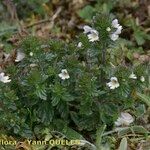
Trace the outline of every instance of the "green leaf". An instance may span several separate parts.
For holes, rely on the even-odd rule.
[[[142,126],[132,126],[131,129],[134,133],[143,134],[148,134],[149,133],[148,130],[147,130]]]
[[[47,70],[47,72],[49,76],[53,76],[55,73],[55,69],[51,66],[49,66]]]
[[[53,106],[55,106],[59,103],[60,99],[59,97],[53,97],[52,100],[52,102],[51,102]]]
[[[32,138],[33,136],[33,134],[30,128],[27,124],[23,124],[21,127],[20,135],[26,138]]]
[[[37,87],[36,85],[36,89],[35,94],[40,98],[44,100],[46,100],[47,99],[46,88],[44,85],[40,86],[39,84]]]
[[[138,118],[143,116],[146,112],[146,108],[145,104],[140,104],[136,109],[136,117]]]
[[[106,125],[105,125],[101,126],[101,127],[97,129],[96,136],[96,146],[98,150],[101,149],[102,145],[101,146],[102,137],[103,133],[106,128]]]
[[[92,114],[91,106],[90,102],[89,102],[85,103],[85,104],[80,106],[80,113],[83,114],[89,115]]]
[[[5,91],[8,93],[4,93],[4,99],[3,104],[8,108],[6,109],[17,110],[16,103],[14,102],[18,100],[18,98],[15,93],[14,91]]]
[[[150,97],[149,97],[144,94],[142,94],[138,92],[136,94],[138,98],[148,105],[150,108]]]
[[[91,20],[94,14],[95,10],[95,8],[89,5],[86,6],[81,10],[78,12],[79,16],[84,19],[89,20]]]
[[[148,134],[149,133],[144,127],[140,126],[134,126],[130,127],[121,129],[118,133],[118,136],[121,137],[126,135],[130,133],[143,134]]]
[[[84,140],[83,136],[74,130],[66,126],[65,128],[64,126],[63,132],[68,139],[72,139],[77,140],[77,139],[80,140]]]
[[[62,118],[68,118],[69,113],[69,109],[67,103],[63,101],[60,101],[57,106],[57,109],[60,114]]]
[[[136,32],[135,31],[134,36],[138,45],[141,45],[145,43],[145,40],[141,33],[142,32]]]
[[[50,123],[52,121],[54,114],[53,108],[51,104],[52,103],[46,102],[48,101],[43,101],[43,104],[42,102],[37,111],[38,115],[41,120],[42,123]]]
[[[125,136],[121,141],[119,148],[119,150],[127,150],[127,138]]]

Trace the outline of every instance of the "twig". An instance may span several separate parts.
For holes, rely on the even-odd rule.
[[[62,7],[59,7],[55,13],[51,18],[50,16],[50,19],[41,20],[39,21],[24,27],[22,28],[21,26],[22,31],[23,29],[27,29],[37,25],[42,24],[48,22],[52,23],[51,24],[51,29],[53,27],[54,23],[54,21],[58,16],[62,10]],[[9,32],[11,31],[15,33],[20,32],[20,27],[18,30],[18,27],[13,27],[15,28],[9,28],[2,31],[2,33],[0,33],[0,36],[4,34],[3,33],[10,31]]]
[[[59,7],[53,16],[49,19],[39,20],[41,21],[36,22],[25,27],[26,28],[30,28],[34,26],[48,22],[52,22],[51,23],[53,27],[54,21],[58,16],[62,10],[62,7]]]

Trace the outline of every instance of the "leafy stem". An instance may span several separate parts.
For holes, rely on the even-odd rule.
[[[107,43],[103,44],[102,48],[101,59],[101,67],[102,65],[101,74],[101,82],[103,86],[105,82],[105,73],[104,69],[106,64],[106,48],[107,48],[106,44]]]

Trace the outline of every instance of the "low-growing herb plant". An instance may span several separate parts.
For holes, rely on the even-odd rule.
[[[119,41],[119,35],[121,32],[123,27],[120,25],[118,20],[108,15],[102,14],[98,14],[93,19],[91,26],[85,25],[83,28],[83,33],[78,36],[76,40],[70,43],[66,43],[62,41],[54,39],[42,39],[35,37],[26,37],[17,49],[17,54],[14,65],[8,65],[0,75],[0,119],[1,117],[0,127],[7,129],[7,135],[15,134],[20,137],[31,138],[39,137],[39,131],[47,128],[51,131],[58,131],[66,135],[67,138],[72,139],[82,139],[87,138],[92,141],[96,139],[94,136],[98,127],[104,124],[107,125],[107,130],[112,128],[115,124],[120,125],[124,124],[128,125],[134,121],[131,115],[126,112],[126,110],[133,110],[129,113],[133,114],[136,109],[134,98],[135,99],[136,92],[143,93],[144,88],[148,85],[148,64],[127,64],[124,60],[124,54],[118,56],[117,46],[121,47]],[[120,47],[120,53],[123,51]],[[125,119],[129,117],[129,121]],[[120,112],[123,112],[120,117]]]

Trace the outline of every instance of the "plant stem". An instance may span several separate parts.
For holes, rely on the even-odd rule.
[[[102,51],[102,63],[103,67],[105,67],[106,61],[106,44],[104,44]]]
[[[106,136],[120,131],[127,129],[130,129],[130,127],[123,127],[125,128],[119,127],[121,128],[117,128],[111,131],[106,132],[102,134],[102,136]]]
[[[105,83],[105,73],[104,69],[106,65],[106,45],[105,43],[102,47],[101,60],[102,69],[101,72],[101,82],[103,86]]]

